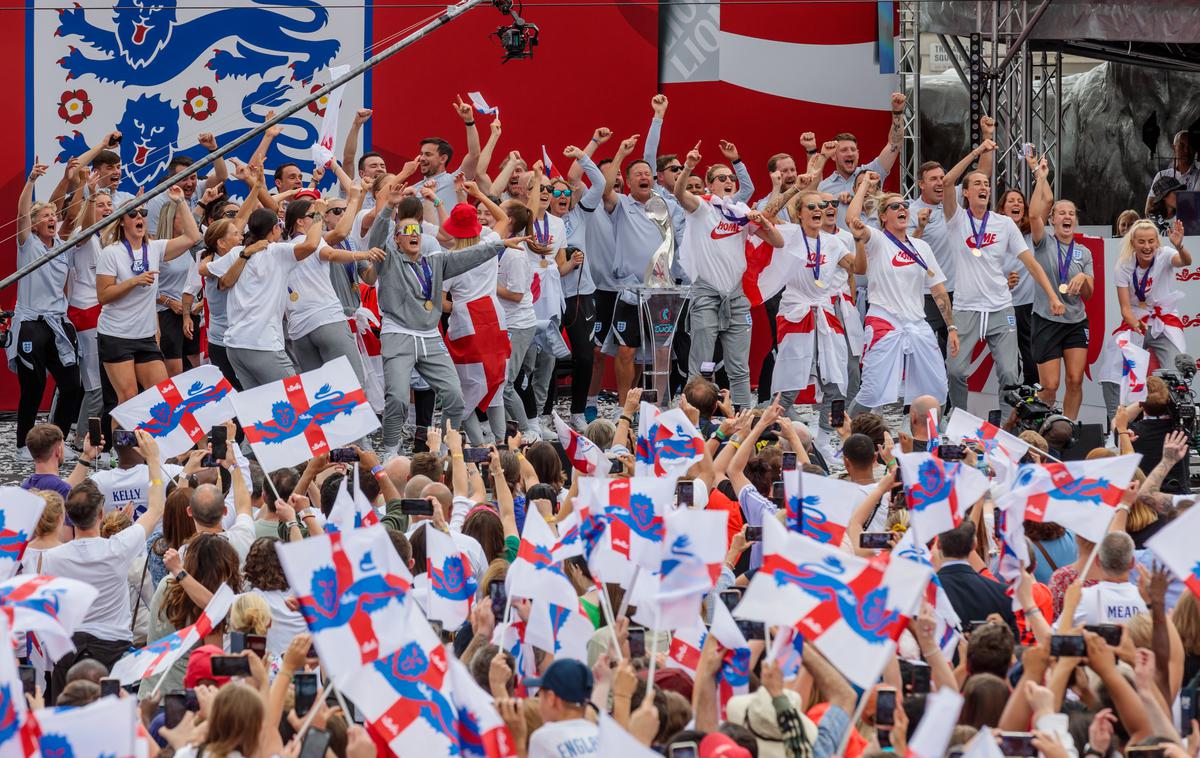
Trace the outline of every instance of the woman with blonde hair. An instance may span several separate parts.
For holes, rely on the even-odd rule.
[[[42,498],[45,503],[41,516],[34,529],[33,538],[28,542],[21,559],[21,573],[30,574],[41,574],[42,557],[46,551],[64,544],[60,536],[65,517],[64,500],[58,493],[48,490],[30,490],[30,492]]]
[[[1169,244],[1164,245],[1157,228],[1150,220],[1139,220],[1132,225],[1123,240],[1115,275],[1115,284],[1122,320],[1106,343],[1096,366],[1096,375],[1101,383],[1109,419],[1114,416],[1120,397],[1120,388],[1125,362],[1116,338],[1123,335],[1133,344],[1150,351],[1160,367],[1173,371],[1175,357],[1187,350],[1182,321],[1177,304],[1181,296],[1174,284],[1175,269],[1191,265],[1193,256],[1184,248],[1184,231],[1182,222],[1175,222],[1168,236]]]
[[[244,634],[266,637],[273,624],[273,614],[266,598],[260,593],[252,591],[237,596],[229,612],[228,628],[230,632],[239,632]],[[268,651],[264,661],[272,681],[280,669],[281,661],[279,656]]]
[[[1137,211],[1132,209],[1127,209],[1119,214],[1114,225],[1115,237],[1124,237],[1128,232],[1134,223],[1135,223],[1142,217]]]

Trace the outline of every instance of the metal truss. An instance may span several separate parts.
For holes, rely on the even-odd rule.
[[[903,117],[904,136],[901,144],[900,165],[900,192],[909,197],[917,195],[917,183],[921,161],[919,105],[920,99],[921,56],[919,5],[918,0],[900,0],[898,5],[899,25],[898,47],[899,51],[899,87],[907,96]]]

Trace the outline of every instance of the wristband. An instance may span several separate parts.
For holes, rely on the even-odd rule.
[[[731,165],[736,165],[742,162],[740,158],[741,157],[737,158],[736,158],[731,161]]]
[[[153,486],[162,486],[164,482],[160,479],[151,479],[150,481],[150,485]]]
[[[92,461],[80,457],[76,461],[77,465],[81,465],[87,468],[92,469],[93,465]]]
[[[952,325],[947,325],[946,327],[948,331],[953,331],[957,332],[959,328],[955,325],[951,324]]]
[[[378,480],[382,480],[386,473],[382,464],[375,466],[371,468],[371,474]]]
[[[903,110],[893,110],[891,111],[892,115],[903,115]]]
[[[732,446],[735,450],[739,449],[741,444],[739,441],[735,440],[731,440],[728,444]]]
[[[464,455],[462,453],[456,452],[451,454],[451,458],[453,459],[462,460],[464,459]]]
[[[243,252],[239,254],[239,257],[243,260],[249,260],[251,256],[246,254],[244,250],[243,251]]]
[[[473,120],[465,122],[464,121],[464,125],[468,127],[475,126],[476,122]]]
[[[619,420],[623,420],[627,422],[631,427],[634,425],[633,419],[629,415],[623,414],[619,417]]]
[[[432,204],[435,208],[440,207],[441,203],[440,199],[435,198],[432,202]]]
[[[1130,506],[1122,503],[1116,507],[1115,511],[1121,511],[1130,512]]]
[[[182,569],[179,573],[174,575],[174,579],[175,579],[177,583],[181,583],[185,579],[189,577],[188,571]]]
[[[807,155],[811,156],[816,154],[820,151],[816,149],[808,150],[806,148],[806,151]]]
[[[1042,610],[1038,607],[1034,606],[1034,607],[1027,609],[1022,609],[1027,619],[1028,618],[1034,615],[1041,614]]]
[[[722,430],[718,428],[715,433],[715,435],[719,441],[724,442],[729,440],[729,436],[725,434]]]

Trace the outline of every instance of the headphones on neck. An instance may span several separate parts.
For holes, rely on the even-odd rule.
[[[1048,432],[1056,422],[1065,421],[1070,425],[1071,431],[1070,439],[1059,449],[1067,449],[1073,447],[1077,441],[1078,428],[1075,422],[1061,413],[1053,413],[1047,416],[1038,429],[1038,433],[1045,438]],[[1050,445],[1048,439],[1046,444]]]

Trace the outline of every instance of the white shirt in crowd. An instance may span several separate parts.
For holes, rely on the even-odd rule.
[[[76,628],[76,633],[86,633],[102,640],[129,640],[131,636],[132,613],[128,588],[128,573],[131,562],[146,549],[147,533],[136,523],[107,539],[99,537],[79,538],[46,552],[43,557],[42,570],[47,575],[71,578],[88,583],[98,590],[97,596],[81,623]]]
[[[506,249],[500,259],[497,280],[498,284],[513,293],[523,293],[522,299],[517,303],[504,298],[499,299],[506,323],[509,329],[518,329],[534,327],[536,323],[533,305],[532,288],[533,270],[528,253],[520,249]]]
[[[847,270],[838,265],[845,257],[853,257],[852,250],[847,249],[837,236],[820,231],[816,238],[806,237],[802,227],[796,224],[782,224],[777,228],[785,242],[784,249],[775,254],[791,254],[805,263],[789,281],[783,293],[778,313],[794,321],[801,320],[810,307],[819,306],[829,310],[835,310],[830,298],[841,292],[848,280]],[[820,258],[820,277],[823,287],[816,285],[818,254]]]
[[[1012,219],[990,211],[985,216],[986,227],[966,209],[959,209],[948,223],[952,254],[957,254],[954,309],[990,313],[1012,306],[1012,297],[1007,282],[1008,261],[1028,249],[1024,237]],[[978,243],[981,256],[973,254]]]
[[[225,335],[225,347],[277,352],[285,350],[282,329],[282,319],[288,298],[287,284],[291,273],[299,263],[295,257],[295,243],[275,242],[255,254],[246,263],[235,286],[230,289],[227,303],[228,325]],[[225,255],[214,258],[209,264],[209,273],[218,278],[228,272],[239,259],[243,247],[237,247]]]
[[[322,238],[317,251],[307,257],[292,269],[288,279],[289,298],[285,303],[289,338],[298,339],[320,327],[345,321],[343,310],[330,278],[330,262],[321,258],[322,249],[330,247]],[[292,244],[302,241],[303,237],[297,237]]]
[[[118,468],[97,470],[88,478],[96,484],[105,499],[105,513],[115,509],[124,508],[128,502],[134,503],[134,521],[146,511],[148,504],[149,472],[147,464],[142,463],[127,469]],[[162,473],[165,479],[173,479],[184,470],[180,466],[164,463],[162,467]]]
[[[741,225],[725,218],[717,207],[710,201],[699,198],[697,208],[686,216],[683,241],[680,246],[682,267],[693,282],[702,281],[720,292],[731,292],[740,291],[742,277],[746,269],[746,248],[748,224]],[[744,216],[749,209],[746,205],[726,200],[725,204],[733,214]]]
[[[878,307],[905,322],[924,321],[925,317],[923,293],[925,289],[944,282],[945,278],[929,245],[922,240],[909,236],[905,247],[919,255],[933,276],[929,276],[925,269],[900,250],[883,232],[868,226],[870,237],[866,244],[868,260],[868,271],[871,276],[870,299],[872,307]],[[960,268],[960,287],[962,277]]]
[[[1126,624],[1135,616],[1149,611],[1136,585],[1126,581],[1120,582],[1102,581],[1092,586],[1084,588],[1073,621],[1074,626],[1102,624]]]
[[[143,286],[138,285],[118,300],[107,303],[102,308],[97,327],[100,334],[128,339],[154,338],[158,327],[156,304],[157,285]],[[143,248],[130,250],[121,242],[109,245],[101,251],[96,264],[96,274],[113,276],[118,284],[133,278],[133,258],[137,259],[139,266],[144,263],[147,271],[158,271],[169,240],[155,240],[146,242]]]
[[[546,723],[532,733],[528,747],[528,758],[573,758],[577,756],[598,755],[598,725],[584,719],[570,719]]]

